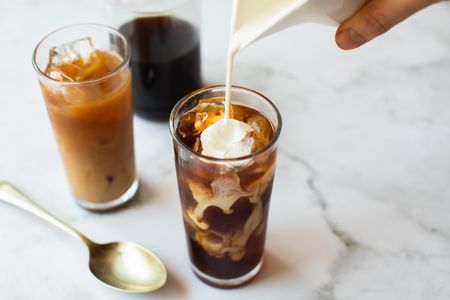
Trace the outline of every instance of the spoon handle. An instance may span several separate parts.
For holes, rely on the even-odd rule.
[[[89,247],[93,242],[76,230],[63,222],[38,205],[34,202],[17,188],[10,184],[6,182],[0,182],[0,200],[22,209],[34,215],[39,217],[52,224],[82,241],[85,245]]]

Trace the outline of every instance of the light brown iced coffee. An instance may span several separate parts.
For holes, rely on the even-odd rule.
[[[85,38],[50,49],[50,59],[43,73],[47,76],[39,77],[41,87],[49,115],[72,191],[82,206],[92,209],[102,209],[102,204],[117,200],[131,189],[137,185],[133,141],[133,130],[131,90],[131,74],[127,63],[123,63],[123,58],[113,51],[97,50],[90,38]]]

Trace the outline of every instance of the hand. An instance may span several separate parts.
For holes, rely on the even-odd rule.
[[[340,25],[336,33],[336,42],[339,47],[344,50],[348,50],[356,48],[366,43],[376,37],[384,33],[394,26],[418,11],[434,3],[441,2],[438,0],[369,0],[362,8],[351,17]]]

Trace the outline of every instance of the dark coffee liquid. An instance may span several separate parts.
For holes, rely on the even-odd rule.
[[[195,233],[187,231],[187,237],[189,253],[192,263],[196,268],[204,273],[217,278],[224,279],[236,278],[245,275],[256,267],[261,260],[264,252],[265,236],[267,224],[265,222],[262,224],[263,228],[258,234],[252,234],[245,248],[246,254],[241,260],[237,261],[232,260],[228,255],[219,258],[209,255],[192,237]],[[206,211],[205,218],[211,226],[211,229],[220,229],[224,232],[229,231],[233,231],[233,228],[222,228],[228,225],[244,224],[251,210],[252,204],[246,199],[240,199],[233,207],[233,216],[226,216],[218,209],[210,208]],[[268,212],[270,195],[271,189],[262,199],[264,202],[264,220],[266,220]],[[189,224],[184,224],[188,228]]]
[[[207,276],[217,279],[236,279],[249,274],[259,266],[263,255],[270,198],[272,189],[276,152],[269,151],[253,158],[239,166],[228,167],[223,164],[199,159],[192,155],[186,155],[185,151],[175,146],[175,159],[182,210],[191,262],[199,278],[209,284],[224,287],[219,283],[209,280]],[[206,128],[223,117],[223,98],[200,99],[192,109],[184,113],[178,124],[176,133],[185,145],[198,153],[202,153],[200,135]],[[269,119],[255,109],[242,105],[232,104],[233,118],[253,126],[254,152],[270,143],[274,136],[274,128]],[[236,197],[237,190],[244,191],[250,195],[241,194]]]
[[[201,87],[200,52],[199,37],[196,29],[190,24],[185,21],[173,17],[161,16],[159,17],[152,17],[138,18],[120,27],[119,31],[125,35],[131,47],[131,66],[133,78],[133,100],[135,112],[142,117],[150,119],[166,119],[174,105],[185,95]]]

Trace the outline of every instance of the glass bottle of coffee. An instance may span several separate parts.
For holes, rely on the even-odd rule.
[[[110,0],[110,14],[113,24],[127,39],[131,48],[131,67],[133,79],[133,106],[136,114],[147,119],[156,120],[167,120],[174,105],[185,95],[201,87],[202,83],[201,76],[199,26],[199,17],[200,6],[198,0]]]

